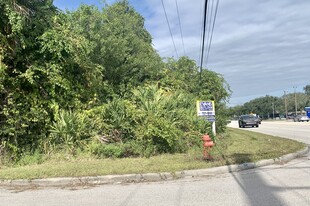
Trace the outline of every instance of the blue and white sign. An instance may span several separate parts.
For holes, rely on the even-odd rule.
[[[197,101],[197,115],[200,116],[215,116],[215,108],[214,101]]]

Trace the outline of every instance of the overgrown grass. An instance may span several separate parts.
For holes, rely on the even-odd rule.
[[[243,130],[229,128],[225,135],[217,137],[216,147],[213,148],[211,153],[214,158],[214,161],[205,161],[202,157],[202,148],[194,148],[185,154],[169,154],[161,155],[149,158],[134,158],[112,159],[99,159],[81,154],[74,158],[59,154],[52,157],[34,157],[33,160],[40,159],[39,164],[21,165],[31,162],[31,157],[27,156],[25,160],[21,160],[23,164],[7,167],[0,165],[0,179],[28,179],[56,177],[100,176],[98,175],[123,174],[157,172],[172,172],[184,170],[208,168],[230,164],[238,164],[246,162],[255,162],[264,159],[274,158],[303,149],[306,145],[295,141],[271,136]]]

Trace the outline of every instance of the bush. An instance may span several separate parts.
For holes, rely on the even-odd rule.
[[[88,132],[89,122],[88,118],[82,113],[61,110],[55,119],[51,126],[50,133],[48,141],[49,145],[54,149],[56,148],[65,150],[69,153],[73,154],[77,148],[82,146],[86,140],[90,138],[91,134]]]
[[[123,151],[120,145],[121,144],[105,144],[97,143],[93,143],[89,145],[89,150],[91,154],[96,156],[99,157],[114,158],[118,158],[123,157]]]
[[[41,153],[37,150],[33,153],[27,152],[23,154],[20,158],[16,163],[16,164],[21,166],[26,165],[40,164],[44,161],[43,154]]]

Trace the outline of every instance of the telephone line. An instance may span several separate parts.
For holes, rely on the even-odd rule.
[[[208,61],[213,35],[215,24],[218,9],[219,1],[220,0],[217,0],[215,8],[214,15],[213,14],[214,0],[212,0],[211,7],[209,2],[208,4],[208,0],[205,0],[204,13],[203,19],[202,38],[201,54],[200,63],[200,74],[202,71],[202,67],[204,59],[204,52],[205,42],[206,41],[206,45],[207,49],[206,53],[206,64]],[[207,39],[205,40],[206,36],[206,29],[208,30],[207,37]],[[211,12],[210,16],[209,16],[208,12]],[[200,80],[201,78],[201,73],[200,75]]]
[[[186,55],[184,43],[183,35],[181,23],[180,18],[179,10],[177,0],[175,0],[175,1],[177,12],[179,24],[181,37],[183,49],[184,57]]]
[[[211,33],[210,39],[209,41],[207,54],[206,61],[206,65],[208,62],[210,51],[212,41],[214,28],[215,27],[215,23],[218,9],[219,1],[220,0],[217,0],[215,11],[214,15],[212,28]]]
[[[201,54],[200,71],[200,79],[201,81],[202,68],[204,53],[204,45],[205,41],[206,25],[207,10],[208,4],[208,0],[205,0],[204,11],[203,26],[202,42]]]
[[[170,34],[174,47],[177,58],[178,58],[178,54],[175,44],[174,39],[172,34],[171,29],[167,15],[163,0],[161,0],[162,5],[164,12],[165,16],[168,26]]]

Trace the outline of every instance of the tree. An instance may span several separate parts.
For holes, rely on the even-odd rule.
[[[269,118],[273,116],[273,113],[277,114],[281,113],[285,113],[284,106],[284,102],[282,98],[266,95],[265,97],[261,97],[257,98],[245,103],[245,104],[240,106],[240,105],[235,107],[235,114],[239,116],[243,114],[247,114],[254,113],[259,115],[264,118]]]
[[[198,67],[195,62],[187,57],[182,57],[178,60],[170,59],[169,58],[164,70],[161,72],[162,77],[160,81],[159,80],[160,85],[172,88],[175,90],[179,90],[196,96],[196,100],[215,100],[215,110],[216,108],[218,131],[221,132],[225,129],[227,115],[226,114],[226,107],[225,105],[229,97],[231,92],[229,86],[223,77],[223,76],[215,72],[205,69],[204,68],[200,74],[198,71]]]
[[[66,15],[59,13],[50,1],[32,0],[34,1],[8,1],[0,3],[0,22],[4,26],[0,28],[1,33],[0,82],[0,96],[1,100],[0,111],[1,130],[0,135],[0,143],[8,146],[15,151],[25,147],[36,148],[36,145],[47,136],[50,123],[58,112],[58,108],[75,109],[79,109],[88,107],[88,103],[96,99],[97,95],[106,89],[102,80],[102,70],[101,66],[90,61],[88,56],[93,48],[87,39],[75,32],[74,23]]]
[[[306,85],[303,89],[304,90],[306,95],[310,96],[310,85]]]
[[[151,45],[152,41],[151,36],[144,27],[144,18],[139,14],[129,5],[128,1],[121,1],[107,7],[103,11],[103,19],[104,25],[101,30],[102,34],[102,49],[100,54],[103,59],[103,65],[106,69],[105,76],[109,83],[114,86],[116,93],[122,94],[129,90],[129,87],[137,86],[147,81],[156,79],[157,73],[161,69],[162,61]]]
[[[36,83],[33,73],[30,71],[32,66],[36,64],[40,58],[40,45],[36,38],[43,34],[45,30],[51,27],[51,20],[53,16],[58,14],[56,8],[52,5],[52,1],[44,0],[20,1],[3,0],[0,4],[0,50],[1,54],[0,61],[0,71],[1,75],[0,82],[0,102],[0,143],[17,154],[22,145],[35,145],[46,131],[45,126],[49,121],[48,111],[45,106],[47,103],[45,99],[46,92],[42,86]]]

